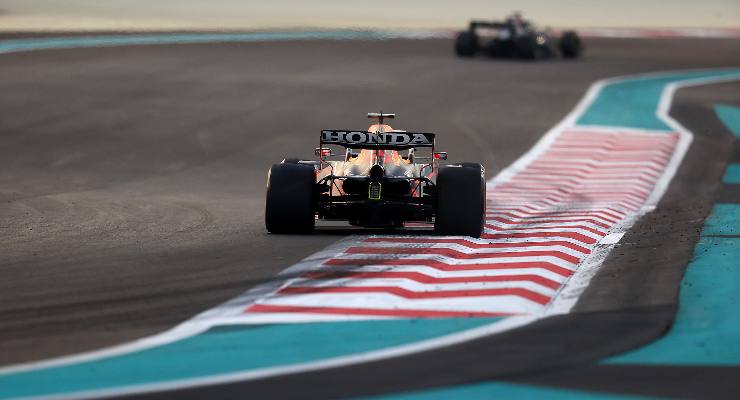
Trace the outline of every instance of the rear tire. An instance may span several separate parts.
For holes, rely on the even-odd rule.
[[[569,59],[573,59],[577,58],[581,55],[583,48],[580,38],[575,31],[567,31],[562,34],[559,44],[560,51],[563,57]]]
[[[474,56],[478,49],[478,40],[477,35],[473,32],[469,31],[465,31],[460,33],[456,39],[455,46],[455,53],[460,57],[470,57]]]
[[[267,230],[272,233],[295,234],[311,233],[315,225],[315,175],[313,166],[289,163],[274,164],[268,174],[265,214],[265,225]]]
[[[435,221],[435,232],[441,235],[470,236],[479,238],[483,230],[485,219],[486,189],[485,185],[484,170],[480,164],[470,163],[463,163],[456,166],[448,166],[440,168],[436,183],[437,199],[437,205]]]

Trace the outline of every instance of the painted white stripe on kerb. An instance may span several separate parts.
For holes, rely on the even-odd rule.
[[[406,302],[403,309],[418,310],[452,311],[469,312],[502,312],[506,313],[531,315],[543,310],[540,304],[520,296],[510,295],[493,295],[491,296],[480,296],[473,298],[464,297],[420,299]],[[326,307],[326,304],[341,304],[345,307],[352,308],[367,308],[367,303],[372,302],[373,306],[368,308],[378,309],[397,309],[398,299],[395,295],[380,293],[360,294],[354,293],[324,293],[290,296],[276,296],[260,301],[260,304],[317,307]],[[245,322],[249,322],[253,313],[248,313],[243,316]],[[486,303],[494,302],[497,306],[494,310]],[[305,322],[314,320],[308,318]],[[291,313],[284,313],[285,316]]]
[[[386,278],[362,278],[307,279],[296,280],[291,287],[319,289],[329,287],[366,287],[370,288],[387,287],[392,287],[425,294],[448,291],[460,291],[505,288],[513,288],[524,289],[550,297],[554,294],[554,290],[536,283],[528,281],[475,282],[433,283],[422,283],[411,279],[390,277]],[[298,297],[311,294],[279,294],[279,296]],[[463,299],[462,295],[455,297],[449,297],[446,299]],[[412,299],[406,303],[417,302],[417,299]]]
[[[541,277],[556,282],[563,282],[566,278],[562,275],[542,268],[534,267],[522,267],[503,269],[464,270],[446,271],[442,271],[428,266],[400,265],[367,265],[360,267],[344,268],[340,271],[344,273],[357,273],[368,272],[372,273],[383,272],[406,273],[418,273],[433,278],[481,278],[520,275],[532,275]]]
[[[489,239],[483,239],[468,237],[453,237],[437,236],[427,240],[438,240],[453,239],[467,242],[473,245],[500,244],[510,243],[515,244],[529,243],[534,241],[539,242],[544,240],[534,240],[530,238],[520,238],[516,237]],[[580,241],[567,237],[554,237],[548,238],[550,241],[565,242],[569,242],[582,248],[582,244]],[[409,236],[395,237],[392,236],[382,237],[387,240],[402,239],[409,239]],[[363,242],[361,246],[366,246],[372,243],[378,243],[376,242]],[[522,218],[530,218],[525,216]],[[493,215],[489,213],[488,216]],[[378,238],[376,237],[371,237],[372,238]]]
[[[562,253],[571,256],[579,257],[584,256],[582,252],[564,246],[556,245],[548,245],[543,240],[543,244],[535,246],[525,246],[527,247],[517,246],[514,242],[511,246],[491,248],[470,248],[454,243],[439,243],[429,244],[425,243],[417,244],[411,244],[407,247],[405,246],[402,248],[413,248],[422,250],[427,249],[433,250],[436,249],[448,249],[467,254],[478,254],[514,253],[521,253],[535,251],[552,251]],[[369,243],[362,247],[390,249],[399,248],[399,246],[386,243]]]
[[[436,255],[424,255],[410,254],[397,259],[408,260],[425,260],[436,261],[453,266],[461,266],[477,264],[489,264],[493,265],[498,264],[528,263],[543,262],[555,265],[559,267],[572,270],[575,269],[575,264],[554,256],[530,256],[508,257],[486,258],[464,259],[457,259]],[[358,254],[352,254],[350,255],[340,255],[332,258],[339,260],[387,260],[390,255]]]
[[[546,229],[542,228],[522,229],[502,229],[498,230],[489,228],[484,228],[484,233],[489,234],[511,234],[544,233],[572,233],[582,235],[588,237],[592,239],[599,239],[604,236],[585,230],[581,229],[563,228],[554,228]]]
[[[600,231],[605,229],[604,227],[587,221],[577,221],[567,222],[549,221],[545,222],[539,221],[533,221],[526,224],[518,223],[509,223],[497,221],[498,220],[489,219],[486,224],[507,229],[537,229],[555,227],[561,228],[562,227],[586,227]]]

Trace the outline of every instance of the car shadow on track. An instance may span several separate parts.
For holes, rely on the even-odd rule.
[[[375,229],[371,228],[343,227],[317,227],[314,231],[314,235],[340,236],[357,235],[382,235],[403,236],[434,235],[433,229],[410,229],[406,228],[402,229]]]

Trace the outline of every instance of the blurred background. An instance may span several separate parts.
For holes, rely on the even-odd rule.
[[[660,28],[740,28],[740,0],[620,0],[566,0],[562,1],[528,0],[461,0],[457,1],[435,0],[377,0],[373,1],[345,0],[304,1],[300,0],[209,0],[0,0],[0,30],[5,31],[116,30],[241,30],[283,28],[333,28],[392,29],[396,28],[433,29],[460,29],[471,17],[482,18],[500,17],[516,10],[523,12],[526,17],[544,26],[584,28],[614,27],[635,28],[639,27]]]

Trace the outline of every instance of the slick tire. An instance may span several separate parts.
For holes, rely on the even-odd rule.
[[[484,170],[480,164],[470,163],[463,163],[459,164],[441,167],[436,182],[437,198],[435,224],[435,233],[442,235],[447,235],[480,237],[484,227],[485,217],[486,192]]]
[[[288,163],[274,164],[268,174],[266,195],[265,222],[266,229],[270,232],[280,234],[307,234],[313,231],[315,224],[315,176],[313,167],[306,165]]]
[[[580,38],[575,31],[567,31],[562,34],[559,43],[559,48],[561,53],[564,58],[569,59],[574,59],[580,57],[583,50],[583,46]]]
[[[469,31],[465,31],[460,33],[456,39],[455,46],[455,52],[457,56],[462,57],[470,57],[474,56],[478,49],[478,40],[477,35],[473,32]]]

